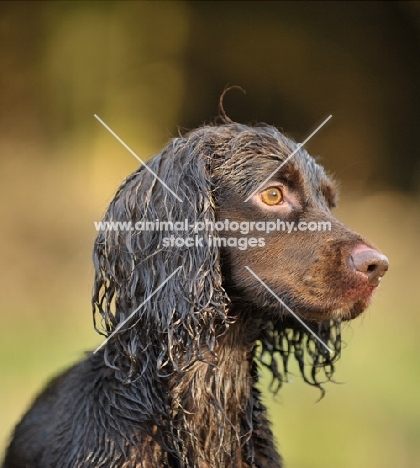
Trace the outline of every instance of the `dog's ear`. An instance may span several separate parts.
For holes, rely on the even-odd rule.
[[[278,391],[282,385],[288,378],[290,359],[294,358],[297,363],[300,372],[305,382],[320,389],[322,398],[325,392],[323,385],[325,382],[332,381],[336,362],[340,356],[342,343],[341,338],[341,322],[337,320],[329,320],[318,323],[307,322],[307,326],[312,329],[322,342],[318,340],[305,328],[290,317],[270,324],[263,333],[261,340],[260,362],[272,373],[272,382],[271,387],[274,392]]]
[[[108,223],[108,228],[100,231],[95,242],[94,251],[95,281],[92,301],[95,328],[107,337],[120,327],[105,346],[105,358],[110,366],[120,370],[124,379],[134,378],[147,370],[147,365],[152,365],[163,375],[169,372],[184,370],[194,362],[213,352],[217,338],[228,326],[228,298],[223,288],[218,248],[200,228],[215,222],[215,209],[207,160],[200,148],[200,139],[191,136],[174,140],[164,150],[128,178],[121,186],[106,212],[103,222]]]

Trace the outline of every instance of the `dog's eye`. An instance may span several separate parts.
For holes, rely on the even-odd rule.
[[[270,206],[276,205],[281,203],[283,200],[283,195],[281,190],[277,187],[270,187],[261,192],[261,200],[266,204]]]

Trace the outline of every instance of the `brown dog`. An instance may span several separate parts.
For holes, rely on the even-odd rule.
[[[264,125],[252,127],[227,122],[219,126],[206,126],[177,139],[123,182],[107,212],[94,247],[95,279],[93,305],[97,326],[108,339],[104,346],[51,382],[17,426],[3,468],[100,468],[168,467],[201,468],[241,467],[278,468],[282,466],[256,385],[259,365],[268,367],[279,386],[287,378],[288,359],[295,357],[305,381],[318,387],[331,378],[340,349],[340,321],[355,318],[365,309],[388,266],[388,261],[374,246],[338,221],[331,213],[336,197],[333,182],[303,148],[288,158],[298,146],[274,128]]]

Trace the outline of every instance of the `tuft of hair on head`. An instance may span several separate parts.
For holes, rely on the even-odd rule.
[[[224,101],[226,94],[230,91],[234,89],[240,90],[243,94],[246,94],[246,91],[241,87],[237,85],[234,85],[230,86],[226,86],[219,99],[218,109],[219,111],[219,118],[223,124],[233,123],[233,120],[229,117],[228,117],[224,108]]]

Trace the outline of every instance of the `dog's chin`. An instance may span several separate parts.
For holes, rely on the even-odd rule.
[[[376,287],[367,286],[362,289],[362,291],[358,291],[352,295],[351,294],[347,296],[347,300],[350,300],[350,304],[346,304],[335,312],[337,318],[346,321],[354,319],[363,313],[370,304],[372,300]]]
[[[349,301],[344,299],[335,304],[331,304],[330,307],[307,307],[298,309],[300,313],[297,313],[300,317],[309,321],[318,322],[329,320],[333,320],[348,321],[356,318],[363,313],[370,304],[372,300],[374,288],[370,289],[372,290],[366,292],[355,299]]]
[[[258,290],[251,296],[245,291],[239,291],[235,289],[227,289],[228,293],[233,304],[240,303],[242,308],[246,302],[258,313],[263,317],[275,320],[294,315],[305,321],[316,323],[332,320],[348,321],[354,319],[363,313],[370,303],[372,299],[375,287],[357,285],[356,287],[347,290],[341,295],[337,294],[334,298],[330,299],[320,297],[315,301],[302,301],[302,295],[283,294],[279,291],[278,296],[282,299],[283,305],[271,294],[263,290]]]
[[[362,290],[354,291],[350,291],[342,297],[337,297],[329,301],[306,302],[294,301],[290,298],[284,301],[292,311],[296,315],[301,319],[308,322],[319,323],[331,320],[347,321],[355,319],[364,312],[371,302],[375,288],[369,287]],[[267,301],[262,308],[277,316],[293,315],[283,307],[279,307],[279,302],[273,299],[268,306]]]

